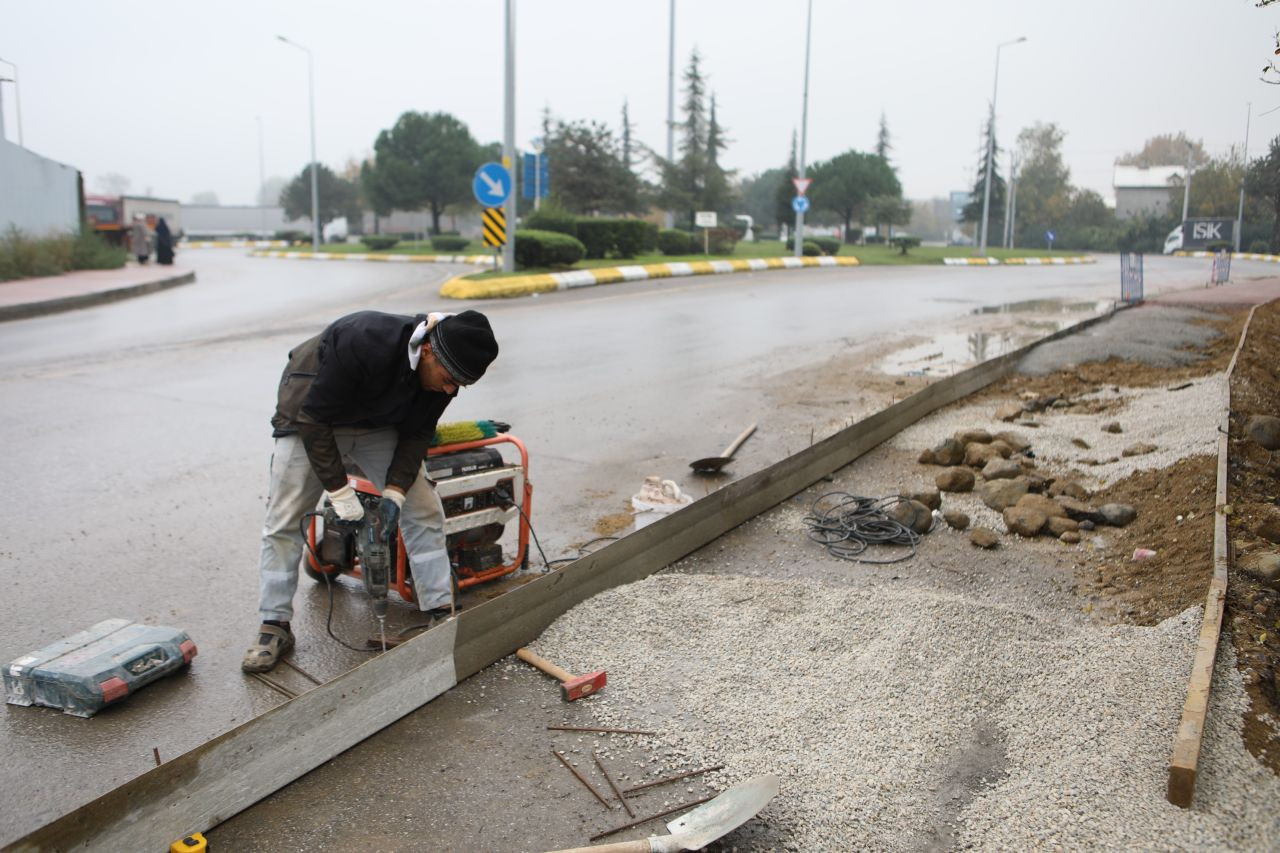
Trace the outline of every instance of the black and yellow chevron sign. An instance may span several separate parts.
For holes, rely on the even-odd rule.
[[[504,246],[507,240],[505,214],[503,208],[485,208],[482,213],[483,243],[488,246],[495,247]]]

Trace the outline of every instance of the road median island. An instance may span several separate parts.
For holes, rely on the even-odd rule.
[[[35,279],[22,279],[0,284],[0,322],[30,318],[72,310],[140,296],[194,282],[196,278],[195,272],[178,268],[167,274],[138,274],[131,280],[121,280],[128,277],[128,271],[77,271],[54,277]]]
[[[180,242],[177,247],[179,250],[188,249],[253,248],[260,249],[274,249],[287,248],[290,244],[283,240],[257,240],[237,239],[235,240],[199,240]]]
[[[943,259],[944,264],[950,266],[988,266],[1011,265],[1072,265],[1097,263],[1097,258],[1090,256],[1038,257],[1034,256],[1005,258],[985,257],[964,258],[960,257],[948,257]]]
[[[478,279],[462,276],[451,279],[442,286],[440,292],[443,297],[457,299],[508,298],[546,292],[621,282],[700,275],[710,275],[781,269],[860,266],[860,262],[855,257],[789,257],[673,262],[573,270],[561,272]]]
[[[389,254],[363,253],[333,253],[327,252],[261,250],[250,253],[252,257],[325,261],[383,262],[390,263],[452,263],[491,266],[493,262],[493,257],[483,255],[411,254],[397,253]]]

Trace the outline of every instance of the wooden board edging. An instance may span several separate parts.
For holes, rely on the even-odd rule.
[[[1230,564],[1230,550],[1227,522],[1231,388],[1235,366],[1245,343],[1250,325],[1258,306],[1251,308],[1242,329],[1238,343],[1227,369],[1222,415],[1219,425],[1213,556],[1213,574],[1208,590],[1182,714],[1175,736],[1169,766],[1166,796],[1169,803],[1190,809],[1194,795],[1201,746],[1212,686],[1212,678],[1223,619]]]
[[[693,502],[688,506],[585,557],[470,609],[388,652],[116,788],[6,846],[5,851],[164,849],[186,834],[208,830],[433,699],[456,684],[532,641],[564,612],[604,590],[647,577],[847,465],[922,418],[1012,373],[1018,362],[1037,346],[1077,333],[1125,309],[1119,305],[1112,311],[1077,323],[1026,346],[938,381],[801,451]]]

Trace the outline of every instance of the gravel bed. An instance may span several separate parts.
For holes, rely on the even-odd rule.
[[[1068,337],[1038,346],[1019,363],[1019,372],[1034,375],[1046,375],[1067,366],[1089,362],[1101,362],[1113,357],[1125,361],[1135,361],[1158,367],[1177,367],[1198,361],[1204,357],[1188,348],[1201,347],[1219,335],[1218,331],[1203,322],[1208,313],[1194,309],[1146,304],[1139,307],[1119,311],[1109,319]]]
[[[598,595],[560,618],[533,647],[573,671],[607,668],[610,687],[585,703],[600,725],[651,728],[662,733],[662,768],[725,764],[718,786],[769,771],[781,775],[782,792],[752,829],[734,838],[736,848],[801,850],[902,849],[933,845],[1012,849],[1275,849],[1280,842],[1280,783],[1245,752],[1239,733],[1243,686],[1226,649],[1217,671],[1195,810],[1182,811],[1163,800],[1167,762],[1200,620],[1196,607],[1151,628],[1094,625],[1071,614],[888,583],[872,591],[802,579],[779,580],[728,575],[663,574]]]
[[[1039,468],[1060,474],[1073,470],[1083,472],[1082,483],[1089,488],[1105,487],[1138,471],[1165,468],[1186,457],[1216,453],[1217,428],[1226,388],[1224,372],[1196,379],[1191,386],[1175,391],[1164,388],[1108,388],[1073,399],[1080,402],[1115,401],[1119,406],[1096,414],[1074,414],[1069,410],[1048,409],[1030,416],[1040,426],[1033,428],[998,421],[993,416],[1000,403],[992,401],[949,407],[903,430],[890,441],[889,446],[916,454],[963,429],[979,428],[994,432],[1008,429],[1025,437],[1031,444]],[[1143,455],[1123,457],[1123,449],[1138,443],[1154,444],[1157,450]],[[1115,434],[1102,431],[1103,424],[1118,421],[1124,432]],[[1118,461],[1092,465],[1087,460],[1103,462],[1114,457]],[[1077,446],[1072,439],[1085,441],[1087,448]]]

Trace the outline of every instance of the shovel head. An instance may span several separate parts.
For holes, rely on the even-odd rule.
[[[768,774],[732,786],[708,802],[667,824],[671,837],[650,839],[651,843],[659,841],[667,842],[666,850],[698,850],[742,825],[752,818],[779,792],[779,780],[776,775]],[[669,846],[674,843],[681,846]]]

